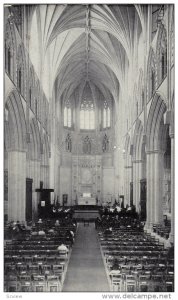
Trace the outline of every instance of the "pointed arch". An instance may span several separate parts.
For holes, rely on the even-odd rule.
[[[42,146],[41,140],[40,133],[37,121],[35,118],[32,118],[30,124],[30,131],[31,137],[30,146],[30,158],[33,159],[39,160],[41,156],[41,144]]]
[[[162,134],[162,130],[164,130],[163,126],[164,128],[163,116],[166,110],[166,105],[164,101],[156,94],[155,95],[150,108],[148,118],[146,127],[147,145],[147,151],[160,150],[162,142],[161,142],[160,138]]]
[[[5,128],[6,132],[5,137],[7,133],[9,136],[8,140],[8,144],[11,149],[21,150],[25,150],[26,148],[26,125],[24,109],[21,101],[20,96],[16,90],[12,90],[8,96],[5,105],[6,110],[7,108],[8,114],[8,132]]]

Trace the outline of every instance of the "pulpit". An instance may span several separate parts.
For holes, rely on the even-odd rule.
[[[39,193],[39,199],[38,212],[40,217],[45,218],[43,217],[48,217],[49,215],[51,204],[51,192],[54,192],[54,189],[47,189],[39,188],[41,189],[36,189],[36,192]]]

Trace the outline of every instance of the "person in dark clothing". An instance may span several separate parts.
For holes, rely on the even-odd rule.
[[[115,258],[113,262],[112,270],[119,270],[120,268],[120,266],[118,260]]]

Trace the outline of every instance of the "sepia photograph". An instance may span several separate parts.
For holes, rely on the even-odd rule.
[[[55,293],[99,292],[106,296],[112,293],[116,295],[136,293],[141,295],[149,293],[166,293],[171,296],[175,291],[175,258],[174,254],[175,240],[175,146],[174,142],[175,48],[175,15],[173,3],[111,3],[19,3],[3,4],[3,74],[4,78],[3,113],[3,198],[3,292],[9,295],[20,295],[24,293],[48,293],[48,297]]]

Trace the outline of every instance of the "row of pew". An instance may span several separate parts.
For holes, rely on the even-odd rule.
[[[98,235],[102,254],[111,290],[113,291],[128,292],[174,292],[174,257],[168,256],[168,250],[163,248],[165,246],[149,234],[144,233],[143,231],[139,231],[132,228],[122,230],[118,229],[109,234],[105,234],[105,229],[98,229]]]
[[[68,226],[56,228],[53,224],[47,224],[37,224],[33,227],[33,231],[36,227],[36,231],[40,229],[45,231],[45,235],[33,235],[29,232],[15,237],[14,239],[5,241],[4,258],[4,292],[61,292],[66,273],[72,247],[73,243],[71,240],[66,238],[66,233],[71,229],[74,233],[74,239],[75,241],[76,226]],[[68,250],[66,251],[59,251],[57,247],[61,244],[65,244]],[[50,229],[55,230],[49,233]]]

